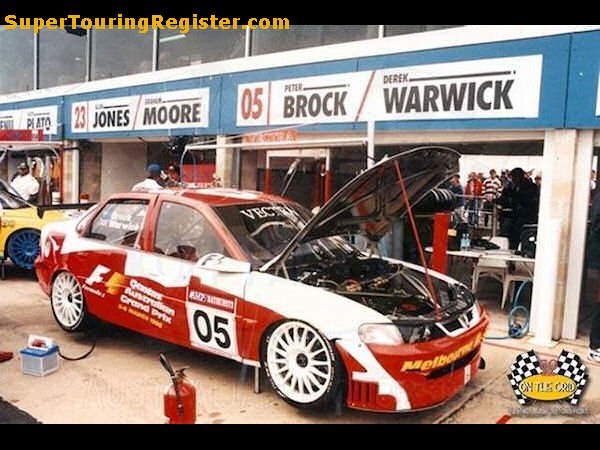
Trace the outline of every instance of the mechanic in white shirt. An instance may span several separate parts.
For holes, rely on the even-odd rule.
[[[141,182],[134,185],[132,189],[133,192],[140,191],[147,191],[151,190],[162,189],[163,187],[160,183],[162,170],[160,165],[156,164],[150,164],[147,169],[147,178]]]
[[[11,183],[11,185],[22,198],[27,201],[33,201],[38,193],[40,187],[39,183],[31,174],[28,165],[25,163],[20,163],[17,168],[18,173]]]

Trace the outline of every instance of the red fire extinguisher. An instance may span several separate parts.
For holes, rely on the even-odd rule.
[[[170,375],[172,383],[165,388],[164,395],[164,414],[169,420],[169,424],[194,424],[196,420],[196,388],[186,376],[184,372],[185,368],[179,369],[175,371],[165,355],[161,353],[159,358],[162,365]]]

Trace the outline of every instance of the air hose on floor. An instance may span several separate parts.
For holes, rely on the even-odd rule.
[[[97,325],[89,331],[89,335],[92,339],[92,343],[91,347],[87,352],[80,356],[76,357],[70,357],[65,355],[59,350],[59,356],[63,359],[67,361],[80,361],[90,356],[94,350],[96,346],[98,339],[100,335],[100,331],[101,325]]]
[[[525,286],[532,283],[530,280],[522,282],[515,295],[512,308],[508,316],[508,334],[505,336],[488,336],[484,339],[491,340],[518,339],[524,338],[529,330],[530,320],[530,312],[526,307],[519,304],[521,298],[521,294]]]

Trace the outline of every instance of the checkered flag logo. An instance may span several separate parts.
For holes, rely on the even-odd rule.
[[[568,401],[573,405],[577,405],[582,395],[583,390],[588,380],[587,368],[581,361],[580,357],[574,353],[562,350],[557,362],[557,367],[553,372],[553,373],[567,377],[573,380],[578,386],[573,395],[568,398]]]
[[[509,381],[520,405],[525,405],[532,401],[524,395],[519,388],[520,383],[525,379],[542,373],[542,370],[537,356],[533,350],[528,351],[530,352],[523,353],[517,356],[516,361],[510,368],[511,372],[508,376]]]

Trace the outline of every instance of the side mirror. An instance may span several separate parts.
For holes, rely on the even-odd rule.
[[[250,263],[236,260],[217,253],[211,253],[200,258],[195,267],[207,270],[211,270],[224,273],[240,274],[252,272]]]

